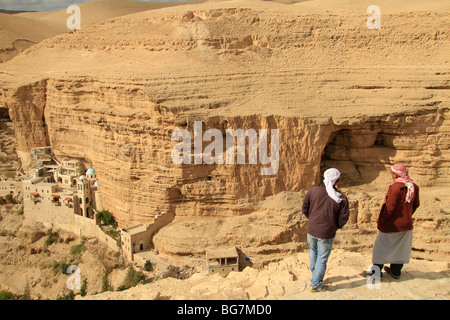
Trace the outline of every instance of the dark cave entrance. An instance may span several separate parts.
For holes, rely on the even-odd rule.
[[[397,152],[393,143],[395,135],[383,133],[381,128],[369,128],[347,128],[338,130],[331,135],[327,144],[322,154],[321,163],[321,181],[323,178],[323,172],[327,169],[332,167],[338,169],[341,173],[341,178],[339,183],[339,187],[349,187],[362,185],[372,183],[378,180],[384,180],[390,177],[388,169]]]
[[[0,107],[0,122],[11,122],[11,119],[9,115],[9,111],[7,107]]]

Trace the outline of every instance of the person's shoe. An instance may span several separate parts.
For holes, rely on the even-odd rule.
[[[314,292],[318,292],[325,291],[327,287],[328,286],[321,284],[323,285],[315,286],[311,284],[309,287],[309,291]]]
[[[391,268],[387,266],[385,266],[384,269],[389,275],[395,279],[400,279],[400,275],[397,275],[393,274]]]

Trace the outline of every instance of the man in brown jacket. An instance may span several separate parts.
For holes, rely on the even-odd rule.
[[[305,197],[302,208],[302,212],[308,219],[307,240],[310,251],[309,257],[310,261],[310,269],[312,273],[311,285],[309,289],[314,292],[324,289],[323,280],[326,269],[327,261],[331,252],[333,241],[337,230],[343,227],[349,219],[349,209],[348,200],[346,196],[338,191],[335,187],[340,177],[340,172],[336,169],[332,168],[325,171],[323,183],[310,189]]]
[[[400,278],[402,268],[404,263],[409,263],[412,245],[412,237],[413,223],[412,216],[420,204],[419,195],[419,188],[408,175],[408,171],[405,165],[401,164],[396,164],[391,167],[393,182],[388,191],[380,212],[377,225],[379,232],[374,245],[372,261],[373,265],[379,268],[380,274],[384,264],[390,263],[390,267],[385,267],[384,270],[396,279]]]

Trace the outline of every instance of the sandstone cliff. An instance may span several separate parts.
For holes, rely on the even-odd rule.
[[[14,126],[9,117],[8,108],[0,108],[0,129],[2,133],[0,136],[0,176],[3,178],[12,178],[16,176],[16,172],[19,170],[20,166],[17,155],[15,150],[16,146],[16,141],[14,136],[14,132],[13,128]]]
[[[32,147],[51,145],[57,157],[71,156],[81,159],[86,165],[95,167],[105,208],[113,212],[121,227],[144,223],[160,211],[173,211],[179,219],[205,217],[234,217],[224,232],[231,232],[229,243],[240,243],[243,234],[232,232],[244,218],[272,225],[271,217],[260,213],[260,200],[283,191],[303,191],[320,181],[321,170],[331,165],[343,172],[343,187],[365,187],[384,191],[389,182],[388,166],[397,161],[409,166],[411,175],[419,185],[449,187],[449,87],[450,16],[448,3],[435,2],[426,9],[418,2],[395,6],[381,0],[382,29],[370,31],[366,26],[368,4],[353,5],[348,1],[338,1],[332,6],[323,1],[302,2],[292,5],[266,2],[237,0],[173,7],[109,19],[71,33],[50,38],[28,49],[12,60],[0,65],[1,100],[9,109],[17,140],[17,151],[25,168],[29,162],[28,155]],[[204,130],[215,127],[225,136],[225,129],[279,129],[279,169],[276,175],[260,175],[260,164],[230,165],[173,165],[170,152],[176,144],[171,138],[172,131],[183,127],[192,132],[194,121],[203,121]],[[286,213],[280,226],[295,235],[295,217]],[[283,231],[275,231],[268,243],[284,243]],[[181,253],[184,249],[174,248],[173,253]]]

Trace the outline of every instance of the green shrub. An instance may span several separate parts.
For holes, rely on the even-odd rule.
[[[153,267],[152,263],[148,260],[145,262],[144,269],[146,271],[153,271]]]
[[[62,296],[58,295],[56,299],[57,300],[73,300],[75,299],[75,295],[74,291],[70,290],[67,294],[63,294]]]
[[[82,243],[81,243],[77,245],[73,245],[71,248],[71,254],[74,255],[78,255],[85,251],[86,249],[86,247],[83,241]]]
[[[8,203],[12,203],[13,201],[12,194],[8,193],[10,194],[7,194],[3,197],[7,204]]]
[[[102,224],[109,225],[115,228],[117,227],[117,223],[114,218],[112,214],[109,211],[105,210],[106,211],[101,211],[97,213],[97,217]]]
[[[80,289],[80,292],[79,292],[82,297],[86,296],[87,292],[87,279],[84,279]]]
[[[119,287],[120,291],[123,290],[133,287],[141,283],[145,282],[146,278],[146,276],[141,272],[134,269],[132,265],[128,266],[128,270],[125,280],[124,278],[124,283]]]
[[[45,241],[45,245],[49,246],[50,245],[56,242],[59,238],[59,234],[57,232],[53,232],[49,231],[47,233],[48,237]]]
[[[67,268],[71,265],[77,265],[72,261],[74,260],[70,260],[68,263],[64,262],[61,262],[53,261],[52,269],[55,275],[59,272],[60,272],[63,274],[67,274]]]
[[[0,293],[0,300],[18,300],[19,298],[19,296],[10,292],[6,290],[1,290]]]

